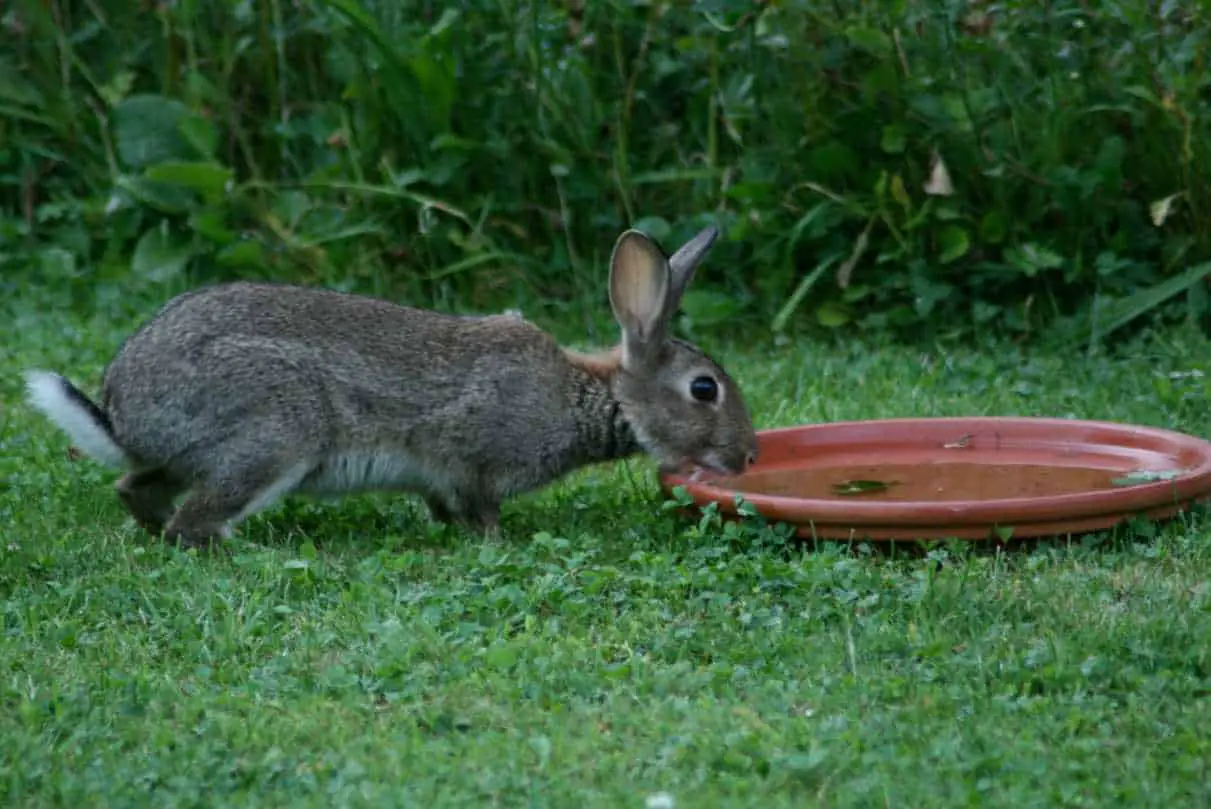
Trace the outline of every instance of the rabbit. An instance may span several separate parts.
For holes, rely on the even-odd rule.
[[[115,486],[120,501],[141,529],[183,547],[208,548],[231,536],[231,527],[290,493],[332,498],[372,489],[420,494],[435,521],[455,523],[497,538],[501,501],[547,485],[578,468],[646,452],[664,470],[725,477],[743,473],[757,458],[757,435],[740,389],[724,369],[700,349],[670,335],[670,321],[688,284],[719,232],[708,226],[669,257],[654,240],[634,228],[620,234],[611,253],[608,298],[622,335],[619,344],[604,353],[586,354],[561,347],[554,338],[516,313],[465,317],[414,308],[354,294],[278,283],[231,282],[205,286],[176,296],[125,340],[104,372],[98,404],[56,372],[26,371],[27,400],[95,460],[127,470]]]

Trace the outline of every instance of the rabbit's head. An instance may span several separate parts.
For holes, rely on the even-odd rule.
[[[756,459],[757,441],[751,418],[739,388],[722,367],[697,347],[669,335],[670,323],[695,270],[715,240],[719,230],[709,226],[669,257],[648,237],[635,229],[624,232],[618,239],[611,258],[609,293],[611,306],[622,331],[620,368],[614,375],[612,388],[638,441],[665,471],[679,470],[722,475],[740,474]]]

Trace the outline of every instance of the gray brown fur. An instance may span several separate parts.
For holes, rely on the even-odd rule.
[[[730,377],[702,351],[668,336],[668,322],[695,268],[716,237],[709,228],[668,259],[650,239],[633,230],[621,235],[611,258],[611,302],[624,333],[621,346],[603,355],[583,355],[560,348],[552,337],[518,316],[458,317],[349,294],[284,285],[236,283],[203,288],[174,298],[126,341],[106,369],[97,406],[59,375],[38,371],[28,374],[31,400],[98,459],[123,462],[130,470],[116,485],[123,504],[145,530],[191,545],[207,545],[230,526],[286,494],[337,495],[378,488],[421,493],[436,520],[461,521],[495,532],[502,500],[546,485],[579,467],[647,451],[666,467],[691,464],[736,474],[755,458],[756,438],[743,398]],[[689,380],[704,374],[717,380],[721,400],[705,404],[688,394]]]

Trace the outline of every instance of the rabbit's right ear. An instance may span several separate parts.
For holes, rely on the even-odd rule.
[[[675,252],[668,260],[671,286],[670,297],[668,304],[670,311],[675,311],[679,305],[682,297],[692,278],[696,269],[700,265],[719,235],[718,227],[712,225],[702,230]]]
[[[615,317],[623,331],[624,364],[644,361],[662,344],[666,337],[668,310],[671,294],[669,263],[663,252],[648,236],[637,230],[628,230],[619,237],[612,254],[610,271],[609,298]]]

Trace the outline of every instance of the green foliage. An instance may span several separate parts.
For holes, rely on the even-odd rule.
[[[567,300],[600,299],[604,258],[619,229],[639,225],[671,245],[711,218],[725,224],[726,236],[685,305],[686,324],[699,330],[758,316],[779,330],[796,326],[1030,330],[1061,315],[1075,338],[1097,337],[1183,295],[1191,314],[1203,315],[1211,250],[1206,12],[1197,5],[1063,2],[738,3],[517,3],[344,0],[135,3],[16,0],[0,22],[0,271],[6,284],[34,280],[86,292],[100,282],[136,285],[234,277],[289,278],[481,309],[520,299],[558,308]]]

